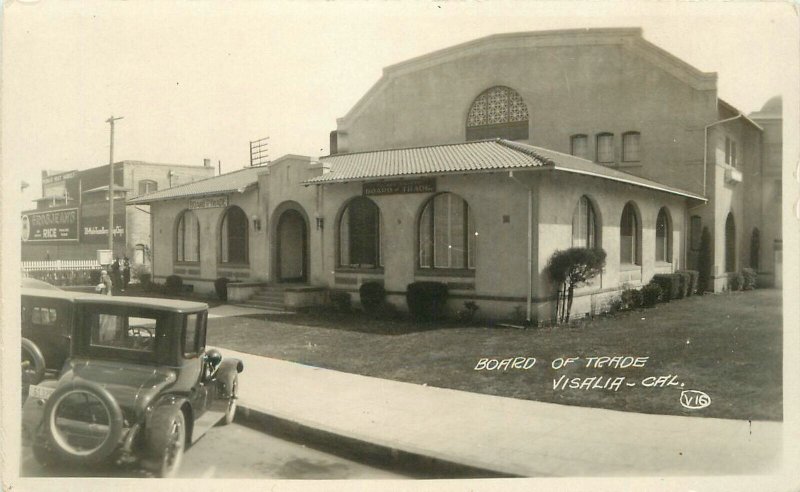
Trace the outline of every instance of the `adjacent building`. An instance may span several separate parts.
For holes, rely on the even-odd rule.
[[[110,166],[106,165],[84,170],[42,171],[42,197],[36,200],[36,208],[22,212],[22,260],[95,260],[97,249],[108,249],[109,196]],[[126,199],[215,175],[214,167],[206,160],[202,166],[151,163],[128,160],[114,163],[114,256],[128,256],[134,263],[145,264],[150,263],[150,213],[147,206],[126,206]]]
[[[574,312],[601,312],[622,289],[646,284],[654,274],[696,267],[703,228],[712,236],[714,290],[725,290],[729,274],[750,266],[758,270],[762,283],[779,283],[781,130],[780,99],[769,100],[763,110],[748,117],[717,96],[717,75],[700,71],[645,40],[639,28],[534,32],[494,35],[425,55],[384,69],[383,76],[337,124],[330,136],[331,154],[321,158],[287,155],[265,166],[251,168],[129,200],[128,204],[152,206],[153,274],[158,280],[177,273],[198,290],[211,290],[216,277],[242,280],[238,289],[278,284],[304,285],[289,292],[331,290],[357,291],[364,282],[381,282],[391,302],[403,307],[407,284],[430,279],[448,284],[453,310],[473,300],[484,314],[500,317],[529,312],[534,319],[551,317],[553,293],[545,268],[553,252],[575,246],[602,247],[609,255],[604,273],[575,294]]]

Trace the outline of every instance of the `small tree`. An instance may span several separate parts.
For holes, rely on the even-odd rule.
[[[699,278],[698,281],[698,294],[702,294],[708,290],[713,290],[713,285],[711,285],[711,271],[713,259],[711,248],[711,238],[710,233],[707,227],[704,227],[701,236],[700,251],[698,261]]]
[[[551,257],[547,266],[548,274],[554,285],[558,286],[557,295],[557,304],[556,317],[559,322],[569,322],[570,312],[573,300],[574,289],[599,274],[605,266],[606,252],[600,248],[572,248],[556,251]]]

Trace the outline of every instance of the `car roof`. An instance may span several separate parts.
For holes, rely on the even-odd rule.
[[[170,299],[145,297],[123,296],[113,296],[93,294],[83,294],[74,298],[74,301],[78,304],[101,303],[107,305],[165,310],[182,313],[202,311],[208,309],[207,303]]]
[[[78,304],[101,303],[107,305],[157,309],[183,313],[202,311],[208,309],[207,303],[160,298],[125,296],[111,296],[91,293],[31,288],[21,288],[22,296],[68,300]]]
[[[52,290],[63,290],[56,286],[41,280],[33,278],[21,278],[21,287],[26,288],[32,288]]]
[[[22,287],[21,292],[22,296],[27,297],[54,298],[52,299],[74,300],[77,296],[84,295],[82,292],[66,291],[58,289],[52,289],[33,287]]]

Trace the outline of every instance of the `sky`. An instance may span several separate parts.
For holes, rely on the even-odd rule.
[[[199,165],[208,157],[226,173],[249,164],[249,141],[268,136],[270,159],[289,153],[316,156],[328,154],[328,133],[380,77],[383,67],[439,49],[496,33],[590,27],[643,27],[644,38],[703,71],[718,72],[718,95],[746,113],[757,110],[773,95],[782,94],[795,101],[791,82],[797,80],[797,15],[787,4],[712,2],[700,3],[512,2],[231,2],[41,2],[37,0],[6,0],[3,16],[2,71],[2,178],[30,184],[19,203],[21,209],[32,208],[32,200],[41,196],[41,170],[84,169],[106,164],[109,158],[109,116],[122,116],[115,129],[115,162],[124,159]]]

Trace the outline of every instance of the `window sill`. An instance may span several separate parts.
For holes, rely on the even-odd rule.
[[[249,263],[228,263],[218,262],[217,267],[220,268],[234,268],[249,269],[250,267]]]
[[[636,264],[622,263],[620,265],[620,271],[633,271],[642,269],[641,265]]]
[[[351,267],[343,267],[338,267],[333,271],[336,273],[353,273],[376,274],[384,274],[384,267],[372,268],[363,267],[365,268]]]
[[[199,261],[185,261],[175,260],[175,266],[200,266],[201,262]]]
[[[471,269],[441,269],[443,268],[435,269],[417,268],[415,271],[415,276],[424,277],[460,277],[469,278],[475,276],[475,270]]]

